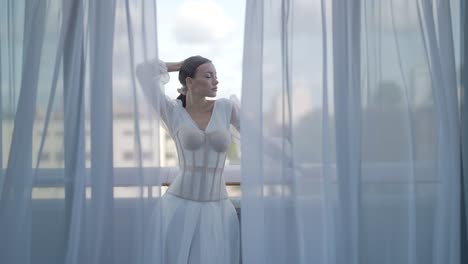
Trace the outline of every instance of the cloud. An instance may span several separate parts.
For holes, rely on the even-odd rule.
[[[212,0],[190,0],[185,2],[178,11],[176,18],[176,24],[174,30],[175,36],[177,41],[183,43],[206,43],[216,41],[222,41],[228,38],[235,29],[236,25],[235,21],[225,13],[223,8]]]

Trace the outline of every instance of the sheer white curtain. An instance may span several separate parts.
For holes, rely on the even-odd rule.
[[[158,235],[160,225],[157,200],[160,195],[162,179],[167,176],[160,167],[160,145],[159,120],[147,103],[135,81],[134,64],[157,56],[156,1],[94,1],[78,0],[44,1],[37,0],[29,1],[6,0],[0,2],[0,99],[1,127],[0,224],[0,263],[157,263],[161,254]]]
[[[242,108],[242,247],[244,263],[460,263],[460,156],[458,97],[458,71],[459,1],[405,0],[374,1],[360,0],[316,0],[252,1],[247,0],[243,73]]]

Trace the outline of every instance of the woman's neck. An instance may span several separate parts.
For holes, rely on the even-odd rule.
[[[207,98],[203,96],[201,97],[194,96],[189,93],[186,97],[186,109],[188,109],[196,111],[202,111],[206,108],[208,104],[208,100],[205,99]]]

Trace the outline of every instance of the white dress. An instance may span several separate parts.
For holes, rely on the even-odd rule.
[[[146,93],[176,144],[179,161],[179,172],[162,199],[163,241],[163,263],[170,264],[240,264],[240,237],[239,224],[236,211],[227,194],[223,172],[226,156],[226,152],[231,140],[230,124],[239,129],[239,109],[234,100],[220,99],[215,101],[211,117],[205,130],[200,130],[183,106],[181,101],[165,96],[157,86],[158,81],[155,77],[155,73],[159,68],[162,76],[167,75],[164,63],[152,62],[137,66],[137,76]]]

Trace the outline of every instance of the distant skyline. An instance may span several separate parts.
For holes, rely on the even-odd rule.
[[[158,50],[160,58],[167,61],[180,61],[192,55],[200,55],[210,58],[214,63],[217,69],[220,82],[218,93],[218,97],[228,97],[233,94],[239,97],[241,89],[243,36],[244,24],[245,0],[232,1],[228,0],[173,0],[169,1],[157,1],[157,16]],[[1,81],[3,110],[7,110],[13,108],[19,95],[22,56],[23,18],[22,14],[24,10],[21,0],[15,8],[16,20],[14,24],[15,43],[9,38],[7,16],[2,16],[7,9],[0,3],[0,67],[3,76]],[[132,93],[132,84],[128,61],[129,54],[128,39],[126,30],[125,5],[117,1],[114,47],[114,58],[117,68],[114,64],[113,89],[114,103],[127,105]],[[51,2],[47,19],[47,30],[42,51],[44,55],[41,65],[43,69],[40,74],[38,94],[38,108],[46,108],[49,98],[52,72],[57,46],[62,14],[56,3]],[[166,94],[174,99],[177,95],[176,89],[180,87],[176,73],[171,73],[171,81],[166,87]],[[130,8],[134,30],[140,27],[140,17],[135,8],[138,2],[130,2]],[[59,80],[53,108],[59,111],[62,107],[62,87]],[[14,59],[16,82],[10,83],[11,72],[10,66]],[[139,63],[139,51],[137,44],[135,54],[135,63]],[[134,41],[140,41],[141,35],[135,30]],[[8,91],[11,83],[16,87],[12,94]],[[147,40],[149,46],[152,40]],[[10,55],[14,50],[14,56]]]
[[[220,83],[217,97],[228,97],[233,94],[241,98],[243,43],[243,38],[245,15],[245,0],[172,0],[157,2],[157,25],[159,58],[168,61],[176,61],[198,54],[212,59],[217,69]],[[320,1],[312,1],[300,0],[295,2],[294,21],[298,26],[294,41],[296,50],[292,55],[294,70],[294,85],[300,93],[307,97],[311,108],[321,108],[322,72],[322,37],[320,29]],[[384,12],[382,18],[382,32],[378,35],[373,31],[376,25],[369,21],[368,31],[372,34],[362,43],[369,52],[370,59],[364,57],[361,62],[371,64],[366,76],[362,76],[364,85],[367,78],[381,78],[378,80],[370,79],[372,85],[381,81],[393,81],[403,88],[393,33],[390,12]],[[421,42],[415,16],[414,3],[403,0],[394,0],[394,8],[402,11],[394,13],[395,26],[399,32],[399,51],[403,60],[403,68],[409,80],[412,71],[426,65]],[[128,40],[126,36],[123,3],[117,2],[116,16],[119,18],[116,24],[116,34],[120,34],[115,39],[115,61],[123,60],[114,71],[114,88],[113,93],[116,109],[128,106],[132,96],[132,83],[127,59],[129,55]],[[38,106],[45,109],[49,97],[52,65],[56,50],[58,32],[61,16],[54,13],[58,2],[51,1],[50,12],[47,24],[47,31],[44,48],[44,64],[39,81]],[[2,103],[4,109],[14,106],[19,94],[19,85],[22,44],[21,34],[22,29],[21,16],[17,18],[15,25],[18,42],[15,48],[16,55],[16,92],[9,94],[8,87],[8,42],[6,16],[0,16],[0,35],[2,76]],[[269,55],[278,52],[274,42],[269,48],[270,43],[266,41],[265,53],[264,78],[274,78],[278,75],[277,68],[273,67],[277,62],[269,60]],[[166,85],[166,94],[173,99],[178,95],[176,89],[180,87],[176,73],[171,73],[171,82]],[[280,94],[282,82],[273,82],[274,87],[265,87],[264,91],[267,103]],[[61,97],[62,88],[59,82],[54,105],[56,109],[60,109],[63,103]],[[457,56],[459,53],[459,28],[454,26],[454,33]],[[365,6],[369,17],[373,17],[377,7],[369,4]],[[135,29],[139,26],[140,16],[136,12],[131,13]],[[454,25],[460,19],[456,6],[452,6]],[[15,12],[21,15],[22,8],[20,0]],[[267,31],[276,30],[276,25],[267,25]],[[130,9],[134,8],[141,2],[130,2]],[[390,3],[383,2],[382,9],[388,10]],[[0,3],[0,14],[4,14],[4,6]],[[140,37],[136,31],[135,40]],[[377,74],[378,69],[383,72]],[[151,46],[151,41],[146,42]]]

